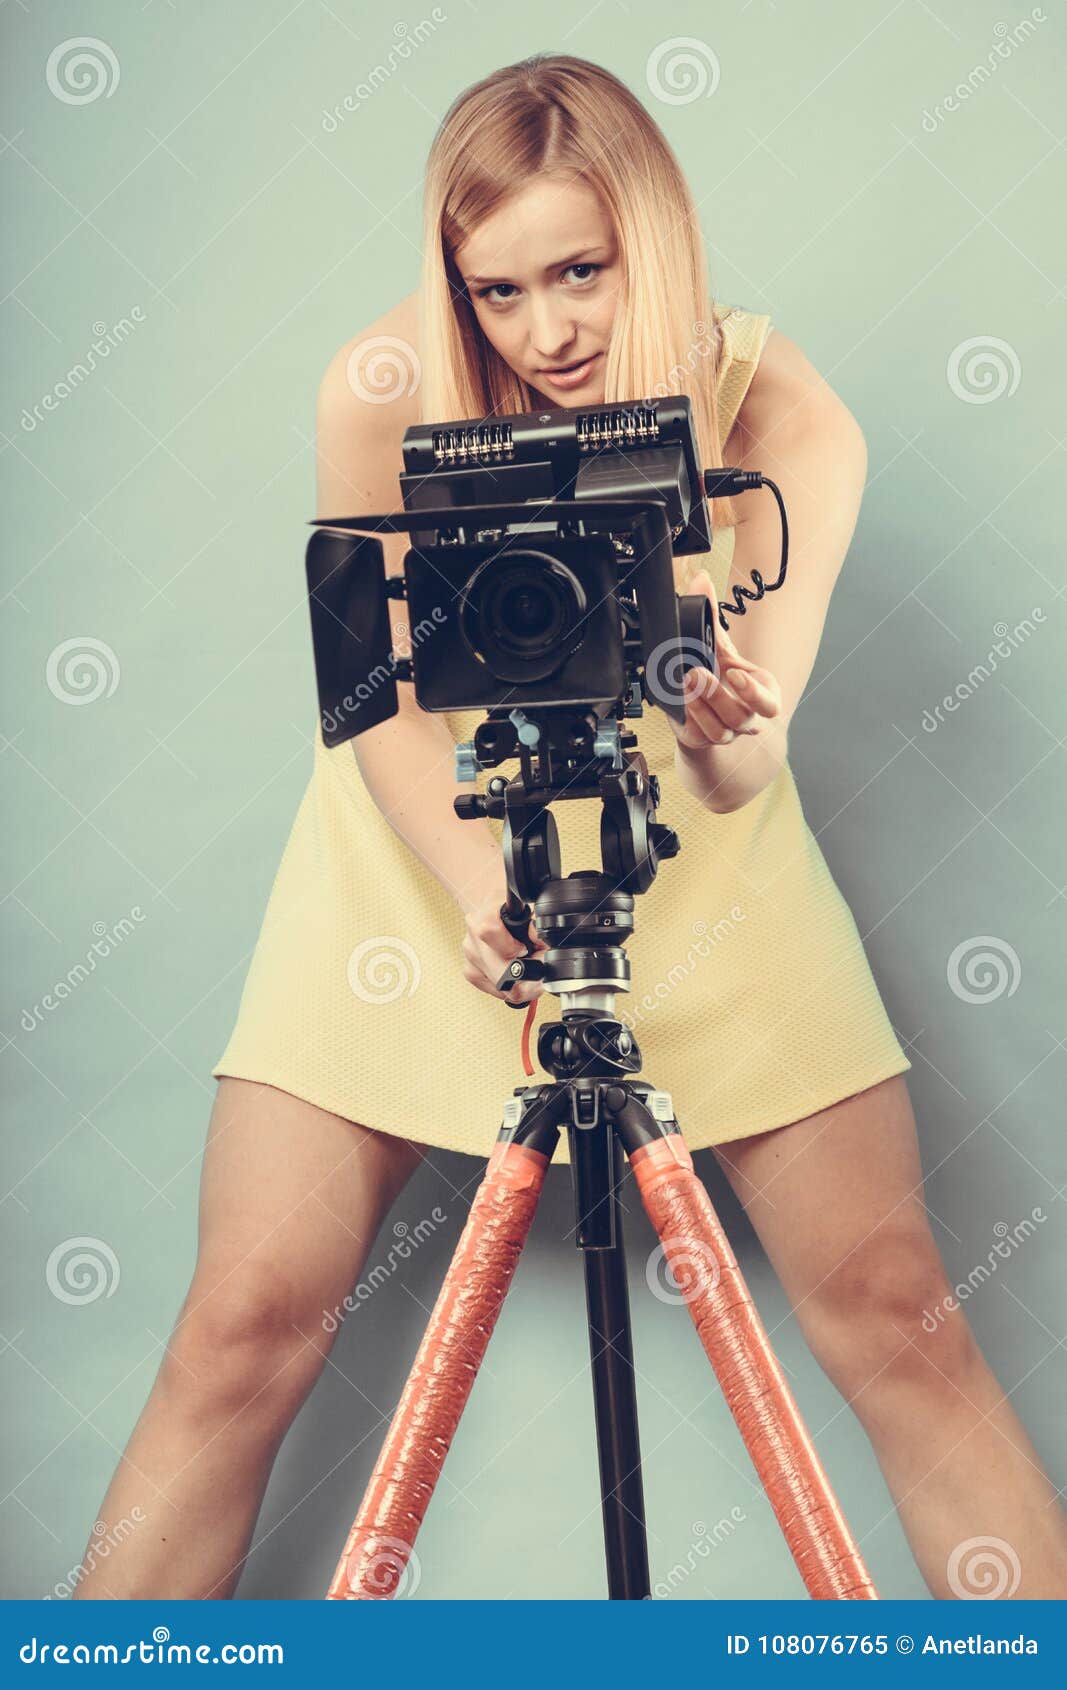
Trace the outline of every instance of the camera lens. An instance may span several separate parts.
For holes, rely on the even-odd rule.
[[[544,649],[547,643],[559,632],[562,621],[562,607],[559,598],[543,581],[508,582],[499,594],[488,600],[502,633],[502,643],[511,640],[517,649],[533,652]]]
[[[460,627],[469,649],[500,679],[521,682],[545,678],[557,671],[582,641],[586,599],[582,584],[572,570],[548,553],[515,549],[486,560],[470,579],[461,600]]]

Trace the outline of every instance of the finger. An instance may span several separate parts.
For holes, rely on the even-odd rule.
[[[498,907],[482,906],[471,919],[471,929],[477,942],[494,943],[500,941],[509,944],[515,943],[501,921]]]
[[[468,935],[463,941],[464,977],[479,990],[497,998],[504,995],[496,991],[496,983],[508,965],[509,959],[501,959]]]
[[[737,737],[733,730],[725,728],[715,717],[700,721],[695,714],[687,727],[675,729],[677,739],[686,750],[697,752],[705,751],[713,747],[730,745]]]
[[[687,722],[683,725],[672,723],[676,736],[682,745],[691,750],[700,750],[711,744],[720,745],[729,744],[736,736],[735,732],[721,721],[711,706],[701,699],[687,702]]]
[[[736,733],[755,733],[758,729],[757,719],[752,709],[718,678],[705,669],[697,669],[691,672],[692,680],[687,677],[688,683],[685,698],[687,709],[691,700],[709,705],[721,720],[724,727],[731,729]]]
[[[759,717],[750,704],[719,677],[712,677],[711,683],[702,695],[703,700],[710,703],[725,725],[740,734],[756,734],[759,730]]]
[[[464,970],[464,977],[474,988],[490,995],[496,995],[481,970]]]
[[[722,682],[728,685],[733,695],[750,714],[765,718],[772,718],[781,712],[780,692],[776,684],[770,685],[750,668],[742,669],[735,667],[723,666]]]
[[[526,941],[516,938],[499,922],[487,931],[476,934],[476,940],[481,946],[485,955],[491,955],[499,961],[501,971],[514,958],[528,954]]]

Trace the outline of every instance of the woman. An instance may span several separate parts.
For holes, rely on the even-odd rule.
[[[672,152],[641,104],[606,70],[569,56],[542,56],[496,73],[458,98],[436,137],[428,166],[423,286],[335,355],[318,400],[318,513],[322,518],[396,508],[401,439],[408,424],[684,391],[691,396],[703,462],[767,470],[787,499],[792,538],[789,580],[723,639],[723,678],[700,671],[683,730],[653,708],[639,725],[639,744],[663,783],[661,815],[680,831],[684,849],[641,900],[631,956],[644,1074],[670,1089],[690,1148],[713,1145],[782,1280],[812,1350],[867,1429],[932,1594],[957,1595],[959,1546],[995,1534],[1019,1561],[1018,1597],[1063,1594],[1067,1550],[1050,1483],[958,1310],[926,1330],[949,1288],[924,1214],[915,1128],[903,1075],[910,1065],[888,1022],[852,919],[806,826],[786,758],[788,726],[814,663],[829,597],[855,525],[867,463],[860,427],[799,349],[759,316],[711,307],[695,207]],[[403,686],[396,717],[330,753],[316,733],[315,769],[283,857],[220,1076],[204,1162],[197,1269],[153,1391],[102,1507],[104,1526],[139,1507],[146,1519],[78,1588],[79,1596],[225,1597],[233,1593],[277,1446],[319,1372],[382,1219],[421,1157],[442,1146],[487,1156],[517,1077],[517,1029],[494,987],[518,947],[498,922],[504,890],[499,823],[456,818],[452,751],[481,715],[428,716]],[[754,493],[723,513],[706,571],[676,560],[677,586],[718,596],[778,558],[774,502]],[[557,805],[565,870],[598,865],[598,805]],[[407,542],[387,538],[387,568],[399,571]],[[398,383],[375,388],[383,350]]]

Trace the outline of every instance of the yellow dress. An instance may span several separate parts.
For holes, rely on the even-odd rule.
[[[710,814],[679,786],[673,766],[674,737],[663,713],[647,706],[644,718],[630,724],[662,790],[658,818],[678,830],[682,848],[635,904],[636,929],[628,944],[632,989],[616,998],[616,1014],[634,1029],[643,1057],[642,1076],[669,1093],[691,1150],[784,1126],[911,1067],[886,1014],[853,917],[806,822],[788,763],[756,799],[729,815]],[[550,1079],[541,1069],[528,1081],[519,1057],[523,1015],[470,985],[462,974],[463,917],[454,901],[383,817],[362,780],[351,743],[327,751],[316,722],[314,768],[281,859],[231,1036],[213,1072],[268,1083],[368,1127],[482,1157],[488,1157],[513,1088]],[[769,318],[736,309],[726,320],[718,390],[722,439],[727,437],[770,330]],[[555,805],[564,872],[599,867],[599,803],[573,800]],[[702,565],[724,599],[735,530],[719,530],[710,553],[678,559],[679,587]],[[484,711],[446,714],[454,739],[470,738]],[[559,1014],[558,999],[542,992],[532,1033]],[[565,1134],[554,1159],[569,1160]]]

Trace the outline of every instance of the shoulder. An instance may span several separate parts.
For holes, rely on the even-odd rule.
[[[418,295],[408,295],[340,346],[330,359],[319,381],[315,411],[318,511],[324,515],[393,509],[396,505],[404,432],[420,418],[420,370],[418,348]]]
[[[388,407],[391,413],[405,415],[404,427],[418,416],[419,329],[418,290],[403,298],[340,346],[330,359],[320,379],[317,399],[319,420],[355,415],[362,407]]]
[[[795,341],[772,326],[768,331],[738,411],[734,434],[742,451],[750,441],[767,442],[772,434],[782,439],[814,435],[825,437],[828,443],[850,438],[862,443],[860,426],[843,400]]]

